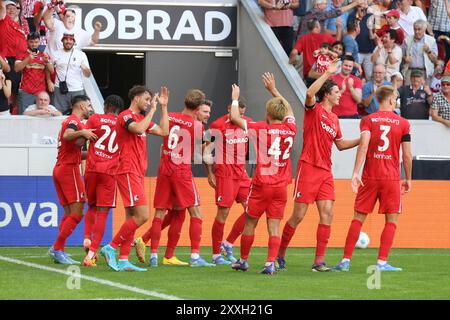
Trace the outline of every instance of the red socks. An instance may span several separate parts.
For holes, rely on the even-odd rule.
[[[150,227],[151,235],[151,253],[157,253],[158,251],[159,244],[161,235],[161,227],[162,221],[159,217],[154,217],[151,228]]]
[[[279,249],[280,245],[280,241],[281,241],[279,236],[271,236],[269,237],[268,246],[268,255],[267,262],[275,262]]]
[[[91,245],[89,249],[95,253],[98,249],[102,240],[104,234],[108,213],[108,211],[97,211],[96,216],[96,221],[94,226],[93,227],[93,236]]]
[[[200,246],[202,231],[202,219],[195,217],[191,217],[190,222],[189,232],[191,243],[191,253],[199,253],[200,251]]]
[[[327,246],[330,235],[331,228],[329,225],[319,224],[317,229],[316,238],[317,238],[316,255],[315,259],[314,264],[318,264],[322,263],[325,255],[326,246]]]
[[[62,227],[62,226],[69,216],[70,215],[66,215],[64,214],[59,225],[59,231],[61,231]]]
[[[120,247],[119,258],[119,260],[128,260],[134,238],[134,232],[132,233],[130,233],[127,238],[123,241]]]
[[[181,210],[172,210],[172,216],[170,226],[168,232],[168,238],[165,256],[168,259],[172,258],[174,254],[174,251],[176,247],[180,237],[182,228],[186,215],[186,210],[185,209]],[[163,226],[164,224],[165,218],[163,221]]]
[[[215,219],[212,229],[212,251],[213,255],[220,254],[220,248],[221,242],[223,238],[224,228],[225,224]]]
[[[241,252],[240,258],[243,260],[248,260],[249,255],[252,245],[254,241],[254,234],[250,235],[241,234],[241,243],[240,254]]]
[[[244,228],[246,219],[245,213],[244,211],[238,218],[233,225],[232,229],[229,234],[226,240],[230,243],[233,244],[236,240],[242,233]]]
[[[66,239],[71,235],[73,231],[81,220],[82,220],[82,217],[74,213],[71,213],[66,219],[62,225],[61,224],[61,229],[56,240],[56,241],[53,246],[55,250],[64,250]]]
[[[389,223],[386,223],[382,233],[381,236],[380,242],[380,246],[378,258],[380,260],[387,261],[388,256],[393,243],[393,241],[395,234],[396,228],[396,224],[391,222],[387,222]]]
[[[164,216],[161,227],[161,230],[164,230],[167,226],[171,225],[172,221],[173,218],[177,211],[173,210],[168,210],[166,215]]]
[[[142,237],[143,242],[146,244],[151,239],[152,233],[153,222],[152,221],[152,225],[146,232]]]
[[[279,247],[278,256],[281,257],[285,257],[286,250],[292,238],[295,233],[296,229],[293,227],[287,222],[286,223],[284,227],[281,242]]]
[[[91,239],[92,241],[92,234],[96,218],[96,207],[94,206],[89,206],[89,207],[84,217],[84,239]]]
[[[138,226],[133,218],[130,218],[123,223],[119,231],[114,237],[110,244],[114,249],[116,249],[129,238],[130,234],[134,237],[134,233],[138,228]]]
[[[351,259],[356,244],[359,238],[360,232],[362,227],[362,223],[360,220],[354,219],[351,223],[347,236],[344,250],[344,254],[343,258],[347,259]]]

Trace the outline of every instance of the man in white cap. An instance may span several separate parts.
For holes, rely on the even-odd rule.
[[[88,59],[85,53],[75,48],[74,49],[75,39],[74,34],[68,33],[64,33],[62,38],[63,48],[55,51],[52,57],[56,72],[56,79],[54,84],[50,81],[49,86],[49,90],[54,93],[54,103],[57,109],[64,114],[70,113],[71,99],[75,96],[85,94],[83,83],[83,77],[90,77],[91,72]]]

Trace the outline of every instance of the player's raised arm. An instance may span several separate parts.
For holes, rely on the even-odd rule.
[[[152,103],[156,103],[157,100],[160,105],[161,111],[161,117],[160,121],[159,126],[156,126],[149,132],[155,135],[161,136],[163,137],[168,135],[169,133],[169,126],[168,111],[169,91],[167,87],[161,87],[160,92],[159,94],[155,94],[154,99],[152,99]]]
[[[401,144],[402,152],[402,158],[405,175],[405,180],[402,181],[401,190],[402,190],[402,194],[405,193],[409,192],[411,188],[412,172],[412,159],[411,146],[410,137],[408,134],[406,137],[406,140],[404,136]],[[409,141],[408,139],[409,136]]]
[[[339,58],[332,61],[327,70],[309,87],[306,93],[305,106],[307,108],[313,108],[316,102],[316,95],[319,91],[327,79],[337,71],[337,63],[339,62]]]
[[[358,147],[352,178],[351,184],[353,193],[357,193],[358,189],[360,185],[363,185],[360,174],[361,168],[365,160],[370,140],[370,132],[366,131],[365,131],[361,133],[361,135],[360,142]]]
[[[157,105],[156,101],[158,93],[157,92],[153,98],[150,97],[150,94],[146,94],[139,96],[138,95],[133,98],[132,105],[135,104],[139,104],[141,103],[140,99],[150,99],[152,100],[148,102],[149,107],[150,106],[149,110],[150,109],[146,115],[141,121],[137,122],[134,121],[128,124],[128,128],[127,126],[128,131],[134,134],[140,135],[145,133],[150,125],[152,121],[152,119],[156,111],[156,107]]]
[[[240,89],[238,85],[234,84],[232,86],[232,96],[231,94],[232,101],[230,113],[230,121],[244,130],[246,130],[246,122],[241,116],[239,110],[239,101],[238,101],[240,93]]]
[[[271,73],[267,72],[263,74],[262,79],[264,85],[267,90],[271,93],[273,97],[278,97],[284,99],[282,100],[286,100],[280,93],[276,87],[274,75]],[[293,116],[294,114],[292,109],[289,103],[285,103],[288,109],[287,116]]]

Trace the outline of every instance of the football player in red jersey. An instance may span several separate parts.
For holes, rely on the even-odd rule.
[[[108,213],[110,209],[116,206],[117,183],[114,174],[118,167],[119,155],[115,128],[118,114],[123,111],[124,105],[123,99],[116,95],[109,95],[104,102],[104,114],[93,114],[86,123],[86,127],[95,131],[99,138],[96,142],[89,145],[88,154],[86,165],[85,178],[86,189],[89,208],[85,215],[85,234],[84,245],[88,252],[82,264],[86,266],[95,266],[97,251],[103,237]]]
[[[396,88],[390,86],[382,86],[376,90],[376,96],[380,106],[378,111],[362,119],[360,125],[361,139],[356,158],[351,185],[353,192],[357,193],[354,209],[354,216],[349,229],[346,240],[343,259],[334,269],[347,272],[350,268],[350,260],[359,237],[361,228],[368,214],[372,212],[377,201],[379,201],[379,213],[385,215],[385,225],[381,235],[379,252],[376,268],[381,271],[402,271],[402,269],[390,265],[387,260],[393,241],[398,222],[398,217],[401,211],[401,194],[409,192],[411,188],[412,165],[410,125],[408,121],[395,113],[397,94]],[[402,156],[405,178],[400,184],[400,173],[399,152],[402,148]],[[364,162],[364,168],[361,178],[360,171]]]
[[[270,99],[266,105],[266,121],[254,122],[243,119],[240,114],[238,109],[239,87],[233,84],[232,93],[231,121],[256,139],[257,153],[257,162],[248,197],[245,227],[241,236],[240,259],[231,265],[232,269],[247,271],[249,267],[247,260],[254,240],[255,228],[262,215],[266,213],[269,237],[268,244],[268,254],[267,261],[261,273],[270,275],[276,272],[275,261],[278,251],[280,242],[279,231],[280,222],[283,217],[287,199],[287,186],[292,180],[292,172],[290,158],[290,153],[292,149],[296,132],[297,131],[294,114],[290,105],[280,94],[276,88],[273,75],[266,72],[263,76],[263,83],[274,98]]]
[[[277,259],[279,269],[285,269],[285,252],[298,224],[302,221],[310,204],[316,202],[320,218],[316,234],[317,240],[316,251],[312,271],[317,272],[331,271],[332,269],[326,266],[324,260],[325,252],[331,230],[333,215],[333,206],[335,198],[335,191],[333,177],[331,168],[332,164],[331,157],[333,142],[339,150],[349,149],[358,145],[360,139],[344,140],[340,129],[338,117],[332,111],[333,106],[338,105],[341,94],[336,83],[328,78],[333,75],[337,68],[338,59],[331,63],[326,72],[311,85],[306,94],[303,128],[303,146],[301,155],[297,165],[297,171],[294,189],[294,208],[291,216],[285,225]],[[316,103],[316,94],[320,101]]]
[[[81,148],[84,144],[86,140],[95,141],[99,137],[90,129],[86,129],[81,120],[88,119],[90,115],[93,111],[90,99],[84,95],[74,96],[71,102],[72,108],[72,113],[67,119],[63,121],[61,129],[58,136],[58,150],[57,161],[53,171],[53,179],[60,203],[64,209],[64,214],[56,241],[48,252],[55,262],[65,264],[81,264],[69,257],[65,252],[65,244],[66,240],[71,234],[83,217],[84,204],[86,200],[85,189],[80,170],[81,158]]]
[[[233,242],[237,239],[244,229],[245,221],[246,202],[250,188],[251,183],[245,168],[246,164],[246,158],[248,147],[248,133],[230,121],[230,115],[231,105],[228,105],[228,114],[219,118],[212,123],[205,136],[207,136],[209,141],[205,149],[206,162],[206,169],[209,183],[211,187],[215,189],[215,196],[217,208],[217,213],[211,230],[212,246],[212,262],[217,265],[228,265],[236,261],[233,255],[232,248]],[[229,213],[230,209],[235,201],[243,206],[244,212],[237,218],[229,235],[222,243],[225,223]],[[239,102],[239,111],[242,119],[252,123],[252,119],[244,116],[246,105],[241,99]],[[221,250],[226,254],[227,260],[221,255]],[[215,156],[213,160],[212,156],[212,150],[215,149]]]
[[[180,210],[186,208],[191,216],[189,232],[191,243],[191,258],[189,264],[193,267],[207,267],[215,265],[207,262],[200,256],[200,245],[202,230],[202,215],[200,209],[198,192],[192,174],[191,165],[192,159],[196,159],[197,154],[202,161],[203,124],[195,118],[199,108],[205,101],[205,95],[202,91],[195,89],[190,89],[185,96],[185,106],[182,112],[173,112],[169,114],[169,136],[164,139],[155,192],[154,206],[156,210],[150,231],[151,235],[151,254],[149,262],[150,267],[158,267],[158,251],[162,220],[167,210],[175,208]]]
[[[167,108],[169,97],[169,91],[166,87],[162,87],[159,93],[152,96],[151,92],[143,86],[135,86],[129,90],[129,97],[131,104],[129,108],[119,114],[116,125],[117,141],[119,148],[119,164],[116,177],[119,189],[125,208],[127,219],[109,244],[102,248],[101,253],[105,258],[109,266],[115,271],[146,271],[146,269],[137,267],[130,263],[128,259],[136,229],[148,220],[148,210],[144,184],[144,180],[147,167],[147,144],[146,133],[164,137],[168,135],[168,117]],[[157,101],[160,105],[161,117],[159,126],[153,123],[152,119],[157,107]],[[116,261],[116,250],[120,245],[119,262]],[[141,114],[148,111],[146,115]]]

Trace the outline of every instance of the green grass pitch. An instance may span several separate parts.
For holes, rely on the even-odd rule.
[[[403,272],[381,273],[378,283],[375,273],[367,273],[367,267],[376,263],[377,249],[356,250],[351,265],[351,272],[329,273],[313,273],[310,269],[314,252],[313,248],[289,248],[287,254],[287,271],[271,276],[258,274],[265,261],[267,248],[253,248],[249,259],[250,267],[248,272],[234,271],[228,266],[217,266],[213,268],[194,268],[162,265],[162,254],[157,268],[149,268],[148,272],[140,273],[123,273],[110,270],[101,257],[96,268],[79,267],[82,278],[71,278],[54,270],[64,271],[68,267],[53,263],[46,254],[48,248],[40,247],[0,247],[0,299],[163,299],[174,298],[200,300],[232,300],[255,299],[267,300],[332,299],[450,299],[450,282],[448,267],[450,263],[450,249],[393,249],[390,258],[391,264],[404,268]],[[336,264],[342,256],[342,249],[328,248],[326,261],[330,265]],[[84,256],[83,248],[71,247],[66,252],[73,254],[72,258],[81,261]],[[177,248],[176,253],[177,257],[184,261],[188,261],[190,248]],[[210,248],[203,248],[202,253],[205,258],[210,258]],[[131,258],[132,262],[138,261],[132,251]],[[368,289],[368,281],[372,287],[376,285],[380,288]]]

